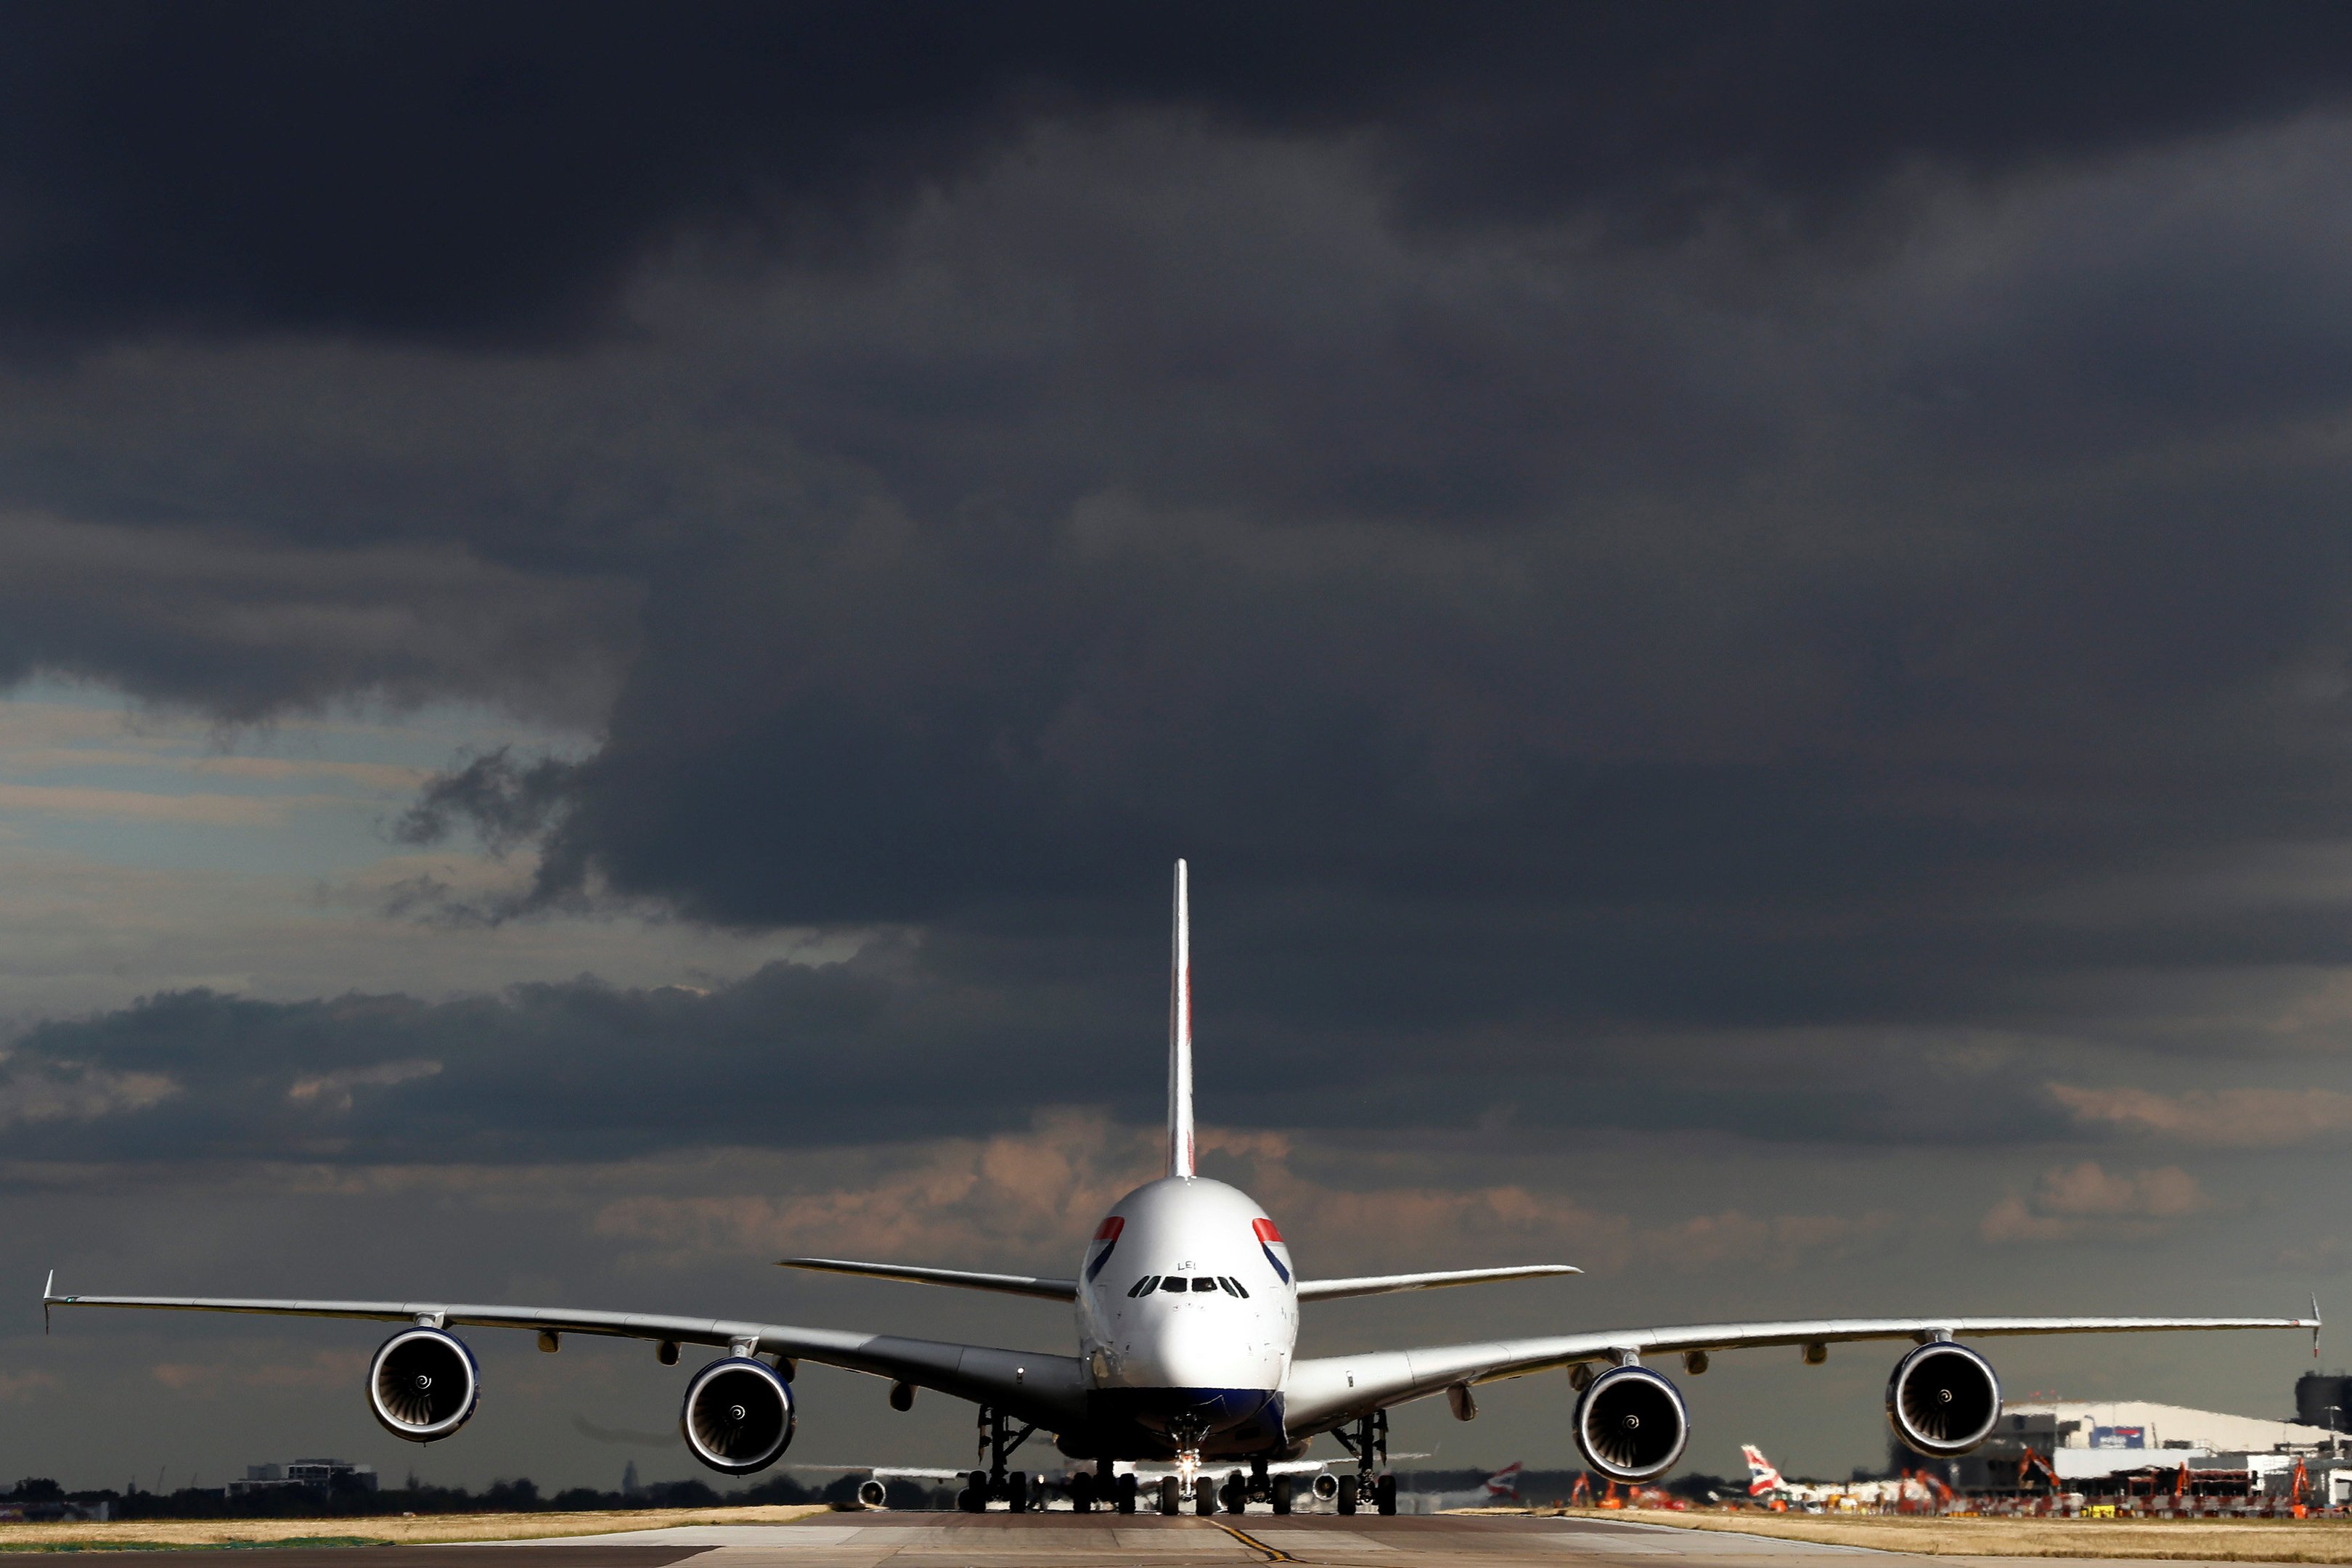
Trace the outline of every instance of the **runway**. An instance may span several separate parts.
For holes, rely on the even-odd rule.
[[[737,1532],[726,1526],[659,1532],[680,1546],[708,1547],[693,1568],[1015,1568],[1024,1564],[1118,1563],[1123,1568],[1184,1568],[1291,1562],[1320,1568],[1414,1568],[1423,1563],[1475,1562],[1481,1568],[1667,1568],[1663,1557],[1704,1558],[1704,1568],[1825,1568],[1822,1558],[1890,1555],[1776,1539],[1582,1520],[1440,1516],[1129,1516],[1050,1514],[1037,1515],[866,1515]]]
[[[1132,1568],[1208,1568],[1212,1565],[1297,1563],[1318,1568],[1421,1568],[1426,1564],[1471,1564],[1475,1568],[1681,1568],[1680,1558],[1691,1568],[1836,1568],[1832,1560],[1887,1557],[1925,1563],[1910,1554],[1746,1534],[1580,1518],[1427,1516],[1158,1517],[1147,1515],[866,1513],[779,1525],[709,1525],[543,1541],[343,1549],[297,1548],[267,1552],[267,1568],[1076,1568],[1080,1563]],[[220,1568],[217,1552],[141,1552],[141,1568]],[[2021,1558],[1962,1556],[1935,1558],[1937,1568],[2020,1568]],[[2118,1568],[2147,1559],[2072,1559],[2067,1568]],[[2159,1568],[2200,1568],[2196,1563],[2167,1559]]]

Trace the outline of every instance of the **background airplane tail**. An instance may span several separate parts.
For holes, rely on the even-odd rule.
[[[1189,919],[1186,862],[1181,859],[1175,863],[1174,879],[1168,1103],[1169,1131],[1168,1176],[1190,1178],[1195,1174],[1192,1047],[1192,1005],[1189,955]]]

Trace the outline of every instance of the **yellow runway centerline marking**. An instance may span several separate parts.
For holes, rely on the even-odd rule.
[[[1212,1520],[1216,1526],[1250,1548],[1265,1553],[1269,1562],[1283,1563],[1296,1563],[1297,1559],[1280,1550],[1265,1543],[1238,1529],[1216,1520]]]

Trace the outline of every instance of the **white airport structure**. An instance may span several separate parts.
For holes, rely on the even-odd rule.
[[[2021,1402],[2008,1405],[2002,1426],[2032,1441],[2046,1432],[2046,1451],[2061,1480],[2087,1479],[2187,1461],[2196,1469],[2218,1455],[2279,1456],[2283,1468],[2291,1468],[2294,1458],[2332,1453],[2342,1435],[2321,1427],[2149,1402]]]

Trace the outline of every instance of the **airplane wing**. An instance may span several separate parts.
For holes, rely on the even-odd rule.
[[[1567,1265],[1531,1265],[1491,1268],[1298,1281],[1297,1297],[1300,1301],[1321,1300],[1497,1281],[1580,1274],[1581,1269]]]
[[[1079,1285],[1076,1279],[1027,1277],[817,1258],[799,1258],[779,1260],[777,1266],[902,1281],[963,1288],[1075,1301]]]
[[[45,1288],[43,1308],[94,1307],[349,1319],[415,1323],[448,1329],[464,1326],[534,1330],[551,1334],[576,1333],[721,1347],[814,1362],[904,1382],[1003,1409],[1019,1419],[1060,1427],[1080,1423],[1085,1417],[1084,1379],[1076,1357],[864,1333],[734,1321],[573,1310],[419,1301],[388,1302],[67,1295]]]
[[[1561,1336],[1308,1359],[1294,1363],[1285,1392],[1286,1426],[1294,1437],[1323,1431],[1376,1409],[1434,1394],[1453,1386],[1492,1382],[1631,1355],[1683,1353],[1862,1341],[2077,1333],[2215,1330],[2305,1329],[2316,1332],[2320,1325],[2316,1313],[2311,1318],[2230,1317],[2018,1317],[1820,1320],[1620,1329]]]

